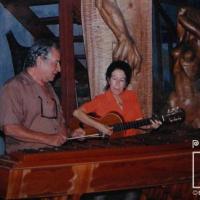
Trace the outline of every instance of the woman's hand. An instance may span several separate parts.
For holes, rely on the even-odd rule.
[[[113,131],[113,128],[109,126],[99,123],[97,129],[97,131],[98,129],[100,133],[107,135],[110,135],[108,136],[112,135]]]
[[[160,126],[161,124],[162,126],[162,122],[159,120],[155,120],[151,119],[150,121],[151,123],[150,128],[154,129],[158,129]]]
[[[141,127],[141,129],[148,130],[153,129],[157,129],[161,126],[159,125],[162,125],[162,122],[160,120],[152,119],[150,120],[151,124],[150,125],[146,125]]]

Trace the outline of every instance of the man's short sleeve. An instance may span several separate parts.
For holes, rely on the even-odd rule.
[[[0,128],[2,129],[3,126],[7,124],[21,124],[23,117],[23,108],[22,110],[23,105],[22,104],[23,102],[20,96],[19,90],[16,88],[9,85],[5,85],[5,86],[1,88],[0,93]]]

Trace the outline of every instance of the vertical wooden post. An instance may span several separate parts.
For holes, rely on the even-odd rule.
[[[157,56],[156,61],[157,69],[156,67],[157,78],[154,82],[154,91],[157,91],[154,93],[153,100],[154,113],[159,113],[160,105],[162,108],[163,96],[164,95],[160,95],[163,91],[163,83],[164,85],[163,76],[163,72],[162,53],[161,33],[160,32],[161,28],[160,24],[159,3],[157,0],[153,0],[154,9],[154,13],[155,27],[155,38],[156,36],[155,44]]]
[[[68,124],[75,106],[75,89],[74,62],[74,57],[73,36],[73,10],[72,1],[64,0],[60,0],[59,5],[59,16],[60,32],[60,36],[61,58],[61,69],[62,67],[61,76],[61,90],[62,94],[61,97],[61,101],[66,122]]]

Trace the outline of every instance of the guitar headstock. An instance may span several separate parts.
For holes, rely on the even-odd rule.
[[[171,123],[184,121],[185,117],[185,112],[182,108],[176,107],[178,108],[173,108],[168,110],[166,114],[161,116],[161,121],[167,123]]]

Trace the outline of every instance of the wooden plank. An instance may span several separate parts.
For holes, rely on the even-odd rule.
[[[72,113],[75,107],[75,81],[74,76],[75,78],[74,65],[74,57],[73,36],[73,10],[72,1],[60,0],[59,9],[60,15],[59,13],[60,31],[60,35],[61,57],[61,66],[62,70],[61,75],[61,87],[62,96],[61,94],[62,101],[61,99],[64,114],[66,121],[67,125],[72,115]]]

